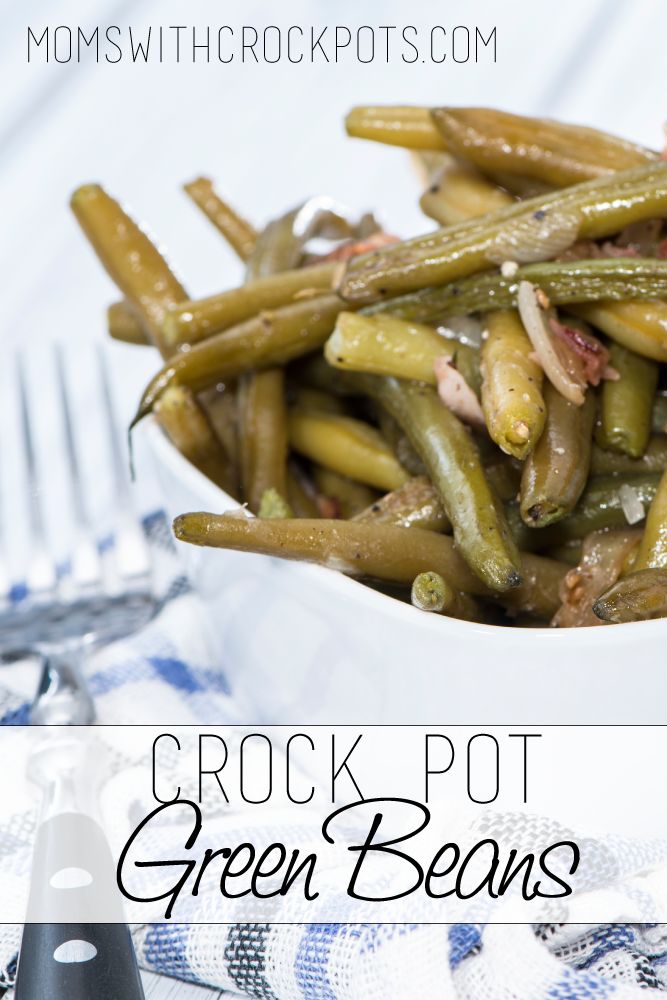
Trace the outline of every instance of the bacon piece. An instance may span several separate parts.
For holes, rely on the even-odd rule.
[[[608,240],[600,244],[593,241],[580,241],[574,244],[556,259],[563,261],[572,261],[621,257],[635,257],[641,255],[638,247],[630,244],[620,245],[612,241]]]
[[[567,573],[561,585],[559,594],[562,604],[551,622],[552,627],[598,626],[605,623],[596,617],[592,609],[595,599],[617,581],[622,571],[641,540],[641,531],[634,529],[610,531],[603,529],[587,535],[583,543],[582,555],[579,564]]]
[[[400,238],[384,232],[380,231],[360,240],[351,240],[342,243],[329,253],[319,258],[317,263],[329,261],[345,261],[357,255],[381,248],[385,246],[400,242]]]
[[[554,343],[560,358],[570,375],[578,379],[584,384],[598,385],[604,376],[609,366],[609,352],[597,338],[575,327],[562,323],[554,316],[550,316],[548,320],[550,328],[554,336]]]
[[[320,517],[327,519],[337,519],[341,517],[341,510],[339,501],[335,498],[326,496],[322,494],[318,494],[316,498],[316,503]]]

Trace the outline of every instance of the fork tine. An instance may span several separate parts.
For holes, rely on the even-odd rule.
[[[54,343],[53,348],[56,372],[63,422],[67,462],[69,474],[71,496],[73,507],[73,512],[78,524],[88,526],[88,519],[83,497],[79,464],[74,438],[73,424],[65,374],[62,350],[59,343]]]
[[[151,578],[151,557],[143,528],[135,514],[127,471],[127,464],[123,456],[104,350],[100,344],[97,354],[98,367],[111,456],[115,511],[115,569],[122,587],[126,589],[128,584],[136,587],[149,585]]]
[[[53,349],[64,435],[65,450],[74,527],[74,536],[71,557],[69,584],[79,592],[101,589],[102,577],[102,566],[95,539],[91,529],[84,497],[69,396],[62,348],[55,342]]]
[[[30,543],[31,553],[26,582],[30,598],[34,600],[40,600],[54,592],[57,585],[57,576],[54,562],[49,551],[40,496],[40,488],[27,383],[23,359],[19,354],[16,359],[17,381],[19,389],[19,401],[21,433],[27,481],[29,518],[31,533]]]

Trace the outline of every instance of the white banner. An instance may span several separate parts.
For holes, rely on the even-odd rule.
[[[183,727],[7,728],[0,731],[1,760],[0,837],[1,920],[5,922],[322,922],[667,922],[667,819],[660,770],[667,755],[667,730],[663,727],[305,727]]]

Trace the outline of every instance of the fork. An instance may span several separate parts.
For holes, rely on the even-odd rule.
[[[96,354],[96,376],[102,405],[111,466],[112,494],[110,501],[114,515],[112,551],[103,558],[84,495],[74,422],[62,349],[54,344],[54,364],[59,414],[64,432],[62,461],[65,469],[74,527],[74,539],[65,572],[59,571],[49,548],[44,513],[48,496],[41,484],[36,454],[33,414],[23,356],[16,361],[20,433],[27,483],[26,509],[30,533],[30,555],[26,581],[26,597],[14,604],[0,598],[0,652],[9,659],[24,651],[41,658],[42,669],[37,692],[30,710],[31,724],[86,725],[95,720],[95,709],[82,668],[89,651],[133,633],[152,618],[158,605],[153,590],[152,559],[141,524],[135,514],[128,475],[118,433],[110,384],[102,348]],[[9,576],[0,556],[0,583]]]

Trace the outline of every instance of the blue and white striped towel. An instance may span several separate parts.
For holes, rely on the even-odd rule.
[[[140,962],[147,968],[191,982],[211,985],[240,996],[276,1000],[412,1000],[417,997],[469,1000],[588,1000],[639,997],[646,990],[667,991],[667,925],[585,927],[578,925],[435,925],[311,924],[145,925],[134,930]],[[158,617],[139,634],[99,653],[89,663],[89,680],[101,722],[108,724],[225,724],[251,719],[252,711],[238,702],[225,679],[224,663],[203,610],[179,570],[164,517],[158,514],[146,520],[147,535],[161,565],[163,605]],[[5,666],[0,677],[0,722],[5,725],[25,723],[38,672],[25,663]],[[22,813],[0,832],[0,871],[19,856],[27,865],[37,816]],[[12,984],[21,928],[0,924],[0,984]]]

